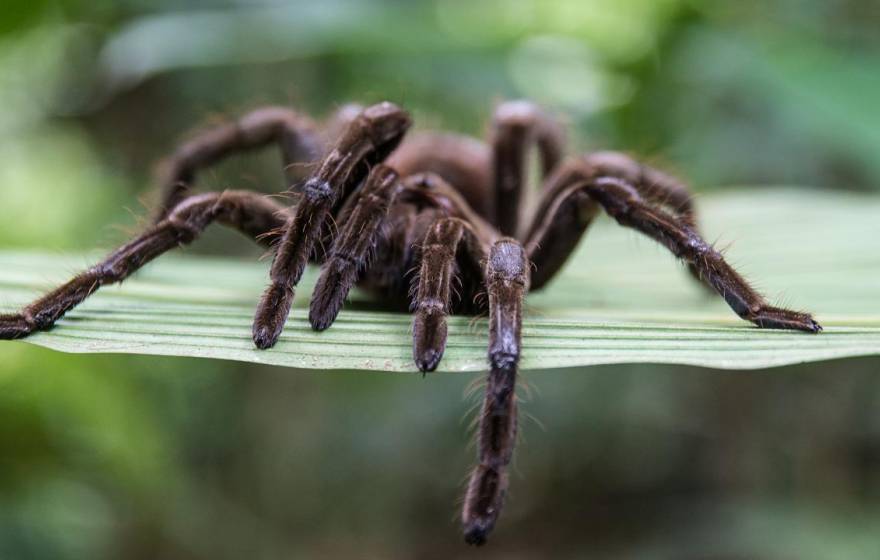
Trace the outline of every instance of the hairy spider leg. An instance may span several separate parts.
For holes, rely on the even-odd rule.
[[[372,166],[379,164],[397,147],[412,122],[409,114],[393,104],[386,102],[368,107],[351,123],[332,150],[325,156],[317,170],[302,187],[302,195],[286,225],[274,257],[270,272],[270,284],[264,292],[256,311],[252,331],[254,343],[260,349],[270,348],[277,342],[288,316],[295,292],[294,287],[298,283],[330,216],[363,181]]]
[[[248,191],[226,191],[205,193],[184,198],[165,218],[113,252],[102,261],[23,308],[19,313],[0,315],[0,339],[11,339],[23,337],[37,330],[47,330],[67,312],[83,301],[101,286],[121,282],[143,266],[160,255],[181,245],[189,244],[199,236],[209,224],[215,221],[234,228],[267,247],[277,240],[287,209],[264,195]]]
[[[596,177],[616,177],[632,185],[645,200],[661,207],[692,228],[696,228],[696,212],[693,195],[690,190],[683,182],[660,170],[643,164],[626,154],[612,151],[601,151],[583,155],[580,160],[591,169],[590,173]]]
[[[484,544],[502,509],[508,485],[508,467],[512,457],[517,431],[517,409],[515,387],[521,348],[521,335],[523,300],[529,289],[529,263],[524,249],[516,240],[504,238],[492,245],[486,267],[486,283],[489,299],[489,339],[488,356],[490,368],[478,429],[478,464],[473,470],[466,491],[462,514],[462,523],[466,542],[477,545]]]
[[[413,358],[421,371],[433,371],[440,362],[447,340],[446,318],[450,308],[451,288],[457,271],[480,276],[480,286],[487,291],[490,323],[488,358],[490,368],[485,398],[479,423],[478,462],[471,475],[464,501],[462,520],[466,542],[483,545],[496,522],[503,504],[508,482],[507,469],[511,459],[516,436],[516,408],[515,385],[521,346],[522,299],[529,290],[529,264],[523,247],[514,239],[501,237],[496,230],[471,209],[457,191],[440,177],[429,172],[406,178],[401,200],[413,203],[422,201],[443,211],[446,215],[434,221],[428,229],[421,247],[418,283],[412,304],[413,316]]]
[[[649,204],[634,185],[618,177],[596,176],[593,168],[580,159],[563,164],[550,180],[551,184],[546,191],[545,211],[539,215],[540,222],[532,228],[533,233],[526,245],[528,254],[535,267],[536,283],[545,282],[561,265],[564,258],[562,249],[572,250],[595,214],[595,204],[600,206],[621,225],[635,229],[660,243],[680,259],[693,265],[702,279],[714,288],[740,317],[764,328],[789,329],[818,333],[822,327],[808,314],[772,306],[739,275],[710,244],[704,241],[695,229],[684,220]]]
[[[518,100],[501,103],[495,110],[491,126],[490,137],[492,156],[494,224],[503,235],[516,236],[518,233],[522,201],[522,193],[528,180],[529,149],[535,144],[540,155],[541,175],[543,179],[554,170],[564,155],[565,134],[561,125],[530,101]]]
[[[451,290],[454,280],[468,281],[465,293],[476,292],[484,288],[484,262],[489,249],[500,237],[495,229],[471,208],[459,191],[439,176],[432,173],[421,173],[406,178],[401,200],[419,205],[423,204],[439,209],[444,214],[430,224],[422,240],[418,277],[410,308],[414,312],[413,327],[413,356],[416,364],[422,372],[434,371],[441,360],[446,344],[446,317],[451,309]],[[479,306],[474,302],[462,302],[468,310]]]
[[[628,155],[618,152],[604,151],[583,155],[584,162],[593,169],[594,176],[617,177],[633,185],[645,200],[660,206],[678,218],[694,230],[699,231],[693,194],[684,182],[658,169],[642,164]],[[687,267],[692,277],[708,290],[712,291],[712,286],[702,281],[697,268],[693,263],[687,263]]]
[[[297,182],[297,163],[316,161],[322,153],[321,144],[315,126],[310,119],[292,110],[282,107],[271,106],[253,110],[235,121],[204,130],[193,138],[182,144],[162,163],[163,177],[160,183],[160,203],[154,216],[154,223],[161,221],[189,192],[195,180],[197,172],[222,160],[233,154],[260,148],[275,142],[280,148],[288,189]]]
[[[447,339],[447,316],[451,311],[452,286],[457,274],[457,257],[466,258],[476,265],[469,268],[478,270],[485,257],[485,251],[469,223],[457,217],[443,217],[436,220],[430,227],[421,246],[417,288],[411,307],[413,314],[413,358],[418,368],[423,372],[430,372],[436,369],[444,353]]]
[[[352,195],[340,214],[338,221],[342,226],[338,236],[334,240],[325,260],[310,303],[309,321],[315,330],[325,330],[334,322],[351,288],[366,268],[374,250],[391,205],[400,185],[396,171],[380,163],[370,173],[363,188]]]
[[[660,206],[694,230],[699,231],[696,222],[696,212],[693,195],[683,182],[661,171],[642,164],[624,153],[604,151],[583,155],[581,161],[584,167],[584,173],[594,177],[616,177],[632,185],[646,201]],[[545,268],[532,275],[532,290],[537,290],[543,287],[562,265],[574,248],[580,236],[563,236],[557,244],[545,243],[547,252]],[[541,218],[551,211],[550,207],[558,202],[553,196],[545,196],[539,204],[523,242],[535,237],[544,224]],[[579,207],[580,216],[569,214],[573,207],[561,211],[560,218],[575,222],[583,221],[585,229],[598,209],[585,204]],[[702,280],[695,264],[688,262],[686,265],[692,277],[708,290],[713,290],[712,286]],[[552,188],[555,182],[548,180],[545,184],[546,188]],[[557,228],[561,233],[570,228]]]

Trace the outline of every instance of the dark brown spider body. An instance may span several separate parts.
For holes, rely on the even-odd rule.
[[[462,520],[467,543],[482,544],[495,524],[503,504],[517,429],[515,392],[525,294],[546,285],[567,260],[599,211],[657,241],[686,263],[694,276],[722,296],[737,315],[762,327],[818,332],[822,328],[807,314],[771,306],[698,234],[691,195],[682,182],[618,153],[595,153],[562,160],[564,140],[561,127],[529,102],[507,102],[497,107],[488,143],[453,134],[420,134],[404,139],[411,123],[408,113],[388,102],[362,109],[346,105],[323,127],[283,107],[259,109],[232,123],[209,130],[181,146],[166,162],[161,204],[151,226],[91,268],[13,314],[0,315],[0,338],[14,339],[48,328],[102,285],[119,282],[162,253],[193,241],[215,220],[275,250],[268,285],[256,309],[252,335],[256,347],[270,349],[278,340],[290,311],[295,289],[308,262],[322,264],[321,274],[311,298],[309,320],[316,331],[331,327],[352,285],[358,284],[395,308],[407,307],[413,312],[413,360],[419,371],[433,371],[442,360],[447,338],[446,316],[452,312],[489,314],[488,364],[489,371],[478,431],[478,459],[466,491]],[[190,194],[197,172],[232,154],[271,144],[279,146],[295,205],[286,208],[270,197],[243,190]],[[543,179],[539,203],[533,216],[524,216],[521,203],[528,176],[528,153],[537,148]],[[314,163],[306,180],[298,176],[303,163]]]

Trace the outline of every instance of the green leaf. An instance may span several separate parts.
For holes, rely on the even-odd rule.
[[[880,198],[791,189],[764,189],[700,198],[701,219],[708,238],[723,247],[732,242],[725,255],[774,302],[814,312],[826,331],[818,335],[758,329],[736,317],[718,297],[705,294],[664,248],[604,218],[590,231],[561,276],[544,291],[528,296],[522,369],[544,369],[615,363],[673,363],[732,369],[747,369],[880,353]],[[277,347],[267,351],[254,350],[250,336],[251,315],[267,278],[266,261],[217,259],[178,254],[159,259],[121,286],[106,287],[68,315],[52,331],[33,335],[25,341],[67,352],[110,352],[221,358],[302,368],[413,371],[409,315],[382,311],[381,304],[356,291],[332,328],[320,333],[310,330],[305,311],[317,270],[309,270],[297,291],[297,302]],[[11,311],[100,257],[0,251],[0,308]],[[440,369],[447,371],[484,370],[487,320],[455,316],[450,322],[448,347]]]

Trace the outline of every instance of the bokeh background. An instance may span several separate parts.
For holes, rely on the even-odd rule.
[[[467,426],[474,399],[463,395],[478,376],[305,372],[225,362],[151,357],[65,355],[11,342],[0,347],[0,559],[403,558],[874,558],[880,556],[880,361],[851,360],[756,372],[724,372],[669,366],[621,366],[526,374],[531,389],[508,507],[489,547],[475,552],[460,543],[455,502],[472,459]],[[156,160],[198,127],[262,103],[282,103],[324,116],[344,101],[395,100],[413,110],[421,124],[481,134],[494,101],[530,97],[565,116],[578,148],[621,148],[686,175],[700,194],[721,188],[764,189],[779,185],[868,191],[880,188],[880,5],[872,0],[538,0],[488,1],[4,0],[0,13],[0,247],[74,251],[113,246],[138,224]],[[246,155],[204,176],[211,186],[279,190],[282,181],[276,153]],[[190,252],[259,254],[232,235],[214,230]]]

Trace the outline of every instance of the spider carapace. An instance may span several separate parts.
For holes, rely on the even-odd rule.
[[[692,197],[683,182],[619,153],[602,152],[564,158],[564,129],[552,118],[528,101],[510,101],[496,107],[486,142],[456,134],[422,133],[405,137],[412,120],[406,111],[387,101],[364,108],[346,105],[320,127],[305,115],[276,106],[256,110],[235,121],[203,132],[179,147],[165,162],[160,204],[150,226],[101,262],[13,314],[0,315],[0,338],[13,339],[46,329],[101,286],[122,281],[146,263],[169,250],[190,243],[213,221],[232,227],[274,251],[269,284],[257,306],[251,335],[257,348],[270,349],[281,335],[299,280],[308,261],[321,264],[321,272],[310,302],[309,321],[317,331],[330,327],[354,283],[396,306],[408,305],[413,313],[413,357],[416,368],[426,373],[439,366],[447,341],[447,313],[489,313],[488,377],[478,430],[478,458],[467,487],[461,516],[466,542],[484,544],[502,509],[517,429],[516,378],[520,355],[523,298],[531,290],[541,289],[559,270],[601,209],[621,224],[654,239],[684,261],[695,278],[722,296],[736,314],[760,327],[818,332],[822,329],[810,315],[769,305],[697,231]],[[196,173],[232,154],[269,145],[279,146],[293,203],[288,207],[265,195],[250,191],[192,192]],[[540,202],[525,222],[520,202],[529,176],[527,164],[532,148],[538,151],[541,170]]]

